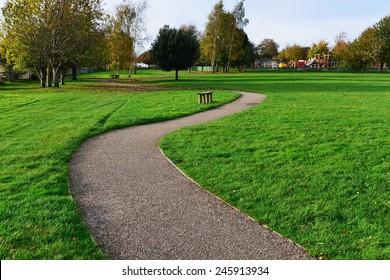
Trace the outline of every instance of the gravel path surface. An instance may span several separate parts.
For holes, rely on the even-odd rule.
[[[189,125],[211,121],[246,109],[262,102],[266,96],[241,91],[242,97],[234,102],[216,109],[171,121],[129,128],[108,133],[85,142],[70,162],[70,184],[71,192],[78,204],[95,240],[99,243],[105,253],[113,259],[176,260],[203,260],[310,259],[308,253],[298,246],[249,218],[203,189],[184,175],[164,157],[157,145],[158,140],[168,133]]]

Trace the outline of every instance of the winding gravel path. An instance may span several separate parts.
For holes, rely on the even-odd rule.
[[[269,260],[280,259],[310,259],[308,253],[298,246],[249,218],[203,189],[184,175],[164,157],[157,145],[158,140],[166,134],[186,126],[212,121],[246,109],[261,103],[265,97],[259,94],[240,92],[242,96],[236,101],[216,109],[171,121],[134,127],[111,132],[91,139],[84,143],[69,164],[70,170],[70,189],[79,206],[95,240],[99,243],[105,253],[113,259],[176,260],[228,260],[265,259]]]

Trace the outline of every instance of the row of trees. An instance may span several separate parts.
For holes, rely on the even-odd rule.
[[[382,71],[385,64],[390,64],[390,16],[386,16],[379,22],[366,30],[355,40],[349,41],[345,33],[341,33],[336,37],[332,48],[327,40],[322,40],[308,48],[298,45],[288,46],[279,52],[279,45],[272,39],[265,39],[256,46],[250,41],[243,28],[250,22],[245,17],[244,0],[239,1],[232,11],[225,11],[223,1],[219,0],[215,5],[208,18],[204,33],[196,31],[193,26],[188,37],[193,41],[185,44],[194,46],[198,40],[199,48],[191,47],[193,53],[186,53],[187,59],[176,54],[185,52],[171,47],[180,45],[169,41],[178,37],[166,34],[174,34],[184,32],[187,27],[172,30],[167,26],[161,30],[150,52],[144,54],[142,58],[149,63],[154,64],[156,63],[165,70],[178,69],[180,64],[181,69],[191,66],[195,63],[199,65],[211,65],[213,73],[220,68],[224,71],[228,71],[231,66],[243,68],[247,65],[253,65],[256,59],[263,60],[270,60],[275,59],[296,65],[298,60],[316,58],[318,65],[348,67],[363,71],[372,64],[380,63]],[[178,59],[186,62],[181,64],[176,62],[167,67],[168,59]],[[171,49],[167,52],[163,52],[160,47],[164,45],[166,50]]]
[[[264,60],[277,59],[287,62],[313,58],[318,55],[322,58],[329,54],[333,65],[341,67],[348,67],[352,68],[356,71],[360,70],[364,71],[373,64],[379,63],[382,71],[385,64],[390,65],[390,16],[384,16],[379,22],[368,28],[357,38],[352,41],[348,40],[346,33],[342,32],[335,39],[333,47],[331,47],[329,42],[325,40],[315,43],[310,47],[306,47],[298,45],[288,46],[279,52],[278,51],[279,46],[273,39],[265,39],[257,46],[256,50],[258,59]]]
[[[201,60],[202,64],[212,65],[213,73],[220,65],[224,71],[229,71],[229,68],[233,65],[239,65],[244,66],[251,62],[254,58],[254,54],[253,52],[254,46],[250,41],[243,28],[249,23],[249,20],[245,18],[244,0],[239,1],[231,12],[225,10],[222,0],[218,2],[209,16],[205,31],[203,35],[200,39],[200,44],[202,52]]]
[[[221,67],[224,71],[228,71],[232,65],[244,67],[244,66],[252,63],[255,59],[254,46],[249,39],[243,28],[250,22],[245,16],[244,0],[239,1],[231,12],[225,10],[224,5],[222,0],[220,0],[214,7],[208,18],[206,28],[203,34],[197,31],[194,26],[183,26],[179,29],[171,28],[168,25],[161,29],[149,53],[143,54],[143,59],[148,59],[148,62],[152,64],[156,63],[164,70],[169,71],[175,68],[176,72],[176,79],[178,79],[178,70],[188,68],[197,63],[204,65],[211,65],[214,73]]]
[[[31,70],[39,77],[42,87],[51,86],[59,87],[61,77],[67,69],[71,68],[75,79],[76,68],[83,66],[100,66],[110,64],[115,69],[131,69],[135,61],[135,51],[137,44],[141,44],[145,36],[145,24],[144,15],[147,5],[146,1],[135,4],[129,0],[124,2],[116,7],[114,16],[106,15],[102,9],[101,0],[7,0],[2,10],[3,18],[1,23],[0,44],[0,63],[11,72],[21,70]]]
[[[7,0],[2,10],[3,17],[1,21],[0,36],[0,64],[8,68],[10,73],[16,70],[29,70],[35,72],[41,82],[42,87],[59,86],[61,77],[67,69],[71,69],[75,79],[76,68],[83,66],[109,66],[119,73],[120,69],[128,69],[130,75],[137,59],[136,50],[146,40],[145,13],[148,5],[147,0],[137,3],[127,0],[115,7],[115,12],[113,16],[105,14],[101,6],[101,0]],[[386,16],[379,22],[366,30],[356,40],[349,42],[343,32],[337,38],[332,49],[324,39],[310,48],[297,45],[289,46],[278,53],[279,46],[273,39],[265,39],[256,47],[249,39],[243,28],[250,22],[245,17],[244,0],[239,0],[232,11],[226,11],[223,1],[219,0],[215,5],[208,18],[205,30],[202,34],[192,26],[183,26],[178,29],[166,26],[161,29],[150,50],[138,58],[149,64],[156,64],[165,70],[179,70],[191,67],[196,63],[200,65],[212,65],[213,72],[219,70],[228,71],[233,66],[243,68],[247,65],[252,65],[256,59],[278,59],[288,61],[310,58],[316,55],[331,54],[331,60],[336,64],[365,70],[371,63],[380,62],[382,68],[385,63],[390,64],[390,16]]]

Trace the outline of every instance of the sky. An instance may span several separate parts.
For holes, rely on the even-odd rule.
[[[305,46],[309,46],[324,39],[332,44],[336,36],[341,32],[345,32],[351,40],[355,39],[368,27],[374,24],[390,13],[390,0],[328,0],[324,1],[312,0],[245,0],[246,16],[249,20],[249,24],[245,29],[251,41],[257,45],[265,38],[272,38],[280,45],[280,49],[296,43]],[[148,33],[153,40],[156,36],[160,28],[167,24],[173,27],[179,27],[184,24],[193,24],[202,32],[205,28],[207,18],[218,0],[149,0],[149,8],[146,15],[148,23]],[[225,9],[231,11],[239,0],[224,0]],[[108,9],[123,0],[106,0]]]
[[[336,36],[341,32],[345,32],[350,40],[357,38],[366,28],[376,23],[385,16],[390,14],[390,0],[327,0],[323,1],[313,0],[245,0],[246,16],[249,20],[249,24],[245,29],[251,41],[257,45],[265,38],[274,39],[279,45],[281,49],[288,45],[299,44],[303,46],[309,46],[324,39],[332,44]],[[147,50],[158,33],[159,29],[166,24],[172,27],[179,27],[184,24],[193,24],[202,32],[205,28],[207,18],[214,6],[220,0],[149,0],[149,7],[146,13],[147,21],[147,32],[151,39],[145,46]],[[113,11],[113,7],[124,0],[103,0],[106,11]],[[224,0],[225,9],[231,11],[239,0]],[[0,0],[1,7],[6,0]]]

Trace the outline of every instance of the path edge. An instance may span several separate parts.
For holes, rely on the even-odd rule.
[[[170,134],[180,130],[186,128],[194,126],[201,125],[201,124],[200,124],[192,125],[186,126],[174,131],[167,133],[157,140],[156,145],[157,149],[158,149],[163,157],[177,170],[187,179],[193,183],[199,188],[218,200],[223,204],[233,209],[246,219],[247,219],[259,225],[270,232],[275,234],[290,243],[296,246],[302,250],[308,253],[309,257],[312,257],[309,251],[301,245],[286,237],[277,232],[272,229],[267,225],[260,222],[256,220],[236,207],[232,205],[204,187],[188,175],[173,162],[164,152],[160,146],[160,140],[164,137]],[[264,100],[257,104],[245,110],[237,113],[240,113],[257,106],[262,104],[268,96],[264,95],[265,96]],[[215,122],[219,120],[208,122],[202,123],[202,124],[209,123]],[[234,91],[242,95],[242,91]],[[235,115],[235,114],[227,116],[228,117]],[[254,94],[260,94],[259,92]],[[247,92],[250,93],[255,93],[253,92]],[[224,105],[228,105],[228,103]]]

